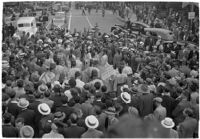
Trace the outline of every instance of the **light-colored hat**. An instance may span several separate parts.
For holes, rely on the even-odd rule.
[[[162,101],[163,101],[161,97],[157,97],[153,99],[154,101],[162,103]]]
[[[91,116],[87,116],[85,120],[85,123],[88,128],[90,128],[94,129],[98,127],[99,126],[99,122],[97,118],[93,115],[89,115]]]
[[[43,115],[47,115],[51,113],[51,109],[50,108],[46,103],[41,103],[43,104],[39,104],[38,107],[38,111]]]
[[[139,85],[137,91],[138,89],[138,92],[145,94],[150,93],[150,91],[149,87],[145,84],[141,84]]]
[[[122,85],[124,86],[120,86],[122,87],[120,88],[123,93],[123,90],[126,89],[124,88],[129,89],[128,85]]]
[[[44,94],[48,89],[48,88],[45,84],[41,84],[38,88],[38,93]]]
[[[175,124],[171,118],[167,117],[165,119],[161,121],[162,126],[166,128],[172,128],[176,125]]]
[[[27,108],[29,105],[29,101],[24,98],[21,98],[17,104],[20,108]]]
[[[172,78],[168,80],[168,81],[170,85],[175,85],[173,86],[177,85],[177,82],[175,78]]]
[[[193,70],[190,72],[190,76],[197,77],[198,75],[198,71]]]
[[[25,126],[23,126],[20,130],[20,137],[25,138],[32,138],[34,135],[34,131],[32,127],[27,125]]]
[[[58,39],[58,43],[61,44],[62,44],[63,39],[62,41],[62,39]]]
[[[74,97],[71,95],[71,91],[70,90],[66,90],[64,93],[66,97],[67,95],[68,101]]]
[[[159,82],[157,85],[157,86],[161,86],[165,87],[166,85],[167,84],[163,82]]]
[[[114,107],[108,107],[107,111],[106,109],[105,112],[106,114],[111,115],[115,115],[116,113],[116,108]]]
[[[54,120],[62,121],[64,118],[65,120],[66,114],[63,112],[59,111],[55,113],[54,114]]]
[[[121,99],[126,103],[130,103],[131,101],[131,95],[130,94],[126,92],[122,92],[120,96],[121,96]]]
[[[9,68],[10,66],[9,67],[9,62],[5,60],[2,60],[2,68]]]

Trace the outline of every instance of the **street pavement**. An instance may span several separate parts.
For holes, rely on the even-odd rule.
[[[113,15],[112,11],[107,10],[105,11],[105,15],[106,16],[102,17],[102,12],[100,9],[97,14],[96,12],[93,8],[93,10],[91,10],[91,14],[89,14],[86,10],[86,16],[82,15],[82,10],[79,9],[79,10],[72,8],[68,14],[67,15],[67,28],[72,32],[74,32],[74,30],[79,31],[77,32],[82,31],[80,32],[84,31],[84,27],[87,30],[89,30],[95,26],[97,23],[100,30],[100,32],[110,33],[110,28],[116,24],[118,24],[123,25],[124,23],[123,19],[120,19],[119,16],[115,15]]]

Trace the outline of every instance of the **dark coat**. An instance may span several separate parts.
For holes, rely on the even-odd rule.
[[[143,117],[151,113],[153,113],[153,94],[149,93],[151,94],[144,94],[138,97],[138,110],[141,117]]]
[[[25,125],[29,125],[33,127],[34,127],[35,123],[34,124],[35,116],[35,112],[33,110],[27,109],[23,109],[25,110],[21,110],[18,116],[19,117],[24,119],[24,123]]]
[[[9,125],[2,125],[2,136],[5,137],[10,137],[14,138],[18,137],[18,132],[17,128],[13,127],[15,126]]]
[[[198,123],[196,119],[189,117],[187,117],[183,122],[179,124],[179,137],[182,138],[193,138],[193,135],[197,127]]]
[[[174,110],[175,106],[176,102],[175,104],[175,99],[172,98],[172,97],[165,95],[163,97],[162,95],[163,103],[162,101],[162,106],[166,108],[167,112],[167,117],[172,117],[172,111]]]
[[[183,100],[179,102],[179,103],[174,110],[173,109],[172,116],[174,117],[174,121],[176,125],[177,124],[184,121],[183,110],[186,108],[190,107],[190,102],[186,100]]]
[[[63,134],[65,138],[80,138],[81,136],[86,130],[85,128],[75,125],[73,125],[69,127],[65,129],[64,129],[62,134]]]
[[[67,120],[68,120],[70,115],[73,111],[73,108],[72,108],[68,106],[61,106],[56,108],[56,112],[59,111],[64,112],[66,116],[64,120],[63,121],[63,122],[67,122]]]
[[[19,109],[20,110],[18,106],[17,107],[17,102],[15,101],[10,101],[7,106],[8,107],[7,111],[10,113],[16,118],[19,113]]]

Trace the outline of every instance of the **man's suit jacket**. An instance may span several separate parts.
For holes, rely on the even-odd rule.
[[[193,138],[193,135],[196,129],[198,124],[197,120],[191,117],[186,117],[184,121],[183,122],[179,124],[179,137],[182,138]]]

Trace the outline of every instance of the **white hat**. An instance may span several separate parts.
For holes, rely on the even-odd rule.
[[[121,86],[121,88],[120,88],[122,92],[124,92],[122,91],[126,88],[129,89],[128,85],[124,84],[126,85]]]
[[[190,76],[197,77],[198,75],[198,71],[193,70],[190,72]]]
[[[121,96],[121,99],[126,103],[130,103],[131,101],[131,95],[130,94],[126,92],[122,92],[120,96]]]
[[[6,60],[2,60],[2,68],[9,68],[10,66],[9,67],[9,62]]]
[[[40,39],[36,42],[38,43],[42,43],[44,42]]]
[[[18,103],[17,102],[18,107],[23,108],[27,108],[29,105],[29,101],[24,98],[21,98]]]
[[[167,117],[165,119],[161,121],[162,126],[166,128],[173,128],[175,124],[171,118]]]
[[[70,90],[66,90],[64,93],[66,97],[67,96],[68,97],[68,101],[72,98],[74,97],[71,95],[71,91]]]
[[[32,127],[27,125],[25,126],[23,126],[20,130],[20,137],[23,138],[32,138],[34,135],[34,131]]]
[[[38,111],[43,115],[47,115],[51,113],[51,109],[50,108],[46,103],[41,103],[43,104],[39,104],[38,107]]]
[[[38,86],[38,93],[43,94],[48,90],[48,87],[44,84],[40,84],[42,85]]]
[[[62,44],[63,39],[62,41],[62,39],[58,39],[58,43],[61,44]]]
[[[99,126],[99,122],[97,118],[93,115],[89,115],[91,116],[87,116],[85,120],[85,123],[88,128],[90,128],[94,129],[98,127]]]

